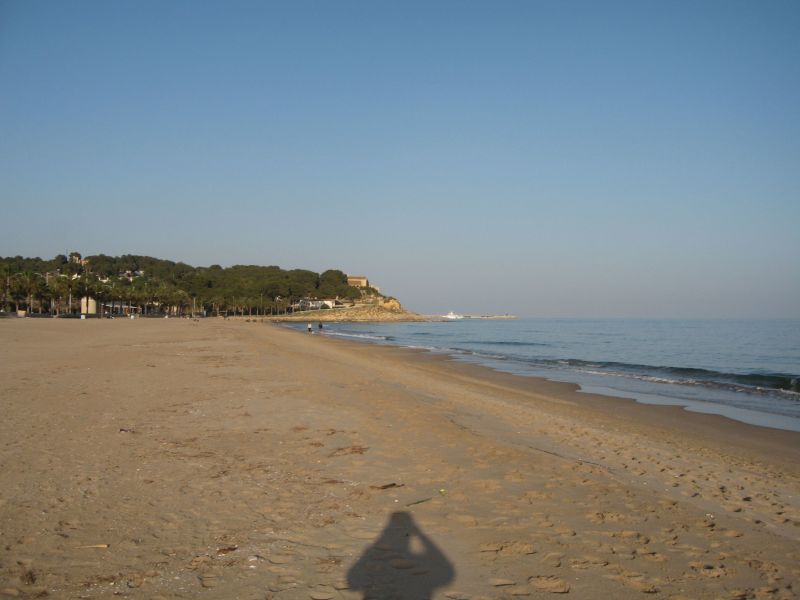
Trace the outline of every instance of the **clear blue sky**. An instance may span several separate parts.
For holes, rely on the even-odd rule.
[[[0,255],[50,256],[67,251],[146,254],[200,265],[267,264],[365,274],[411,308],[421,311],[506,312],[534,316],[722,317],[800,317],[800,4],[796,1],[632,2],[164,2],[0,1]]]

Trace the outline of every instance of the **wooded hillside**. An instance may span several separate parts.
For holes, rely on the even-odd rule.
[[[346,273],[333,269],[320,273],[301,269],[285,270],[277,266],[236,265],[225,268],[218,265],[195,267],[184,263],[140,255],[107,256],[102,254],[84,257],[72,252],[71,256],[59,255],[51,259],[12,257],[0,258],[0,279],[3,283],[0,300],[2,310],[23,309],[32,312],[61,314],[79,311],[77,303],[82,296],[90,296],[105,304],[121,304],[137,306],[142,314],[166,312],[206,311],[211,314],[226,312],[242,314],[286,312],[300,298],[338,298],[344,301],[355,301],[365,295],[378,295],[373,289],[364,290],[348,285]]]

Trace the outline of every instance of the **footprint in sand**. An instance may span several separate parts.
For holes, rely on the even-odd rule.
[[[550,552],[543,557],[542,564],[552,568],[560,568],[565,555],[562,553],[555,552]]]
[[[531,576],[528,581],[529,583],[535,590],[552,593],[568,593],[570,590],[570,584],[565,580],[552,576]]]
[[[606,575],[607,578],[620,583],[629,588],[645,593],[658,593],[659,589],[658,585],[661,581],[654,579],[648,579],[642,574],[630,571],[622,570],[618,574],[610,575]]]
[[[497,557],[503,557],[529,555],[537,553],[532,544],[524,542],[514,541],[509,542],[498,542],[481,544],[480,551],[482,553],[492,554]]]
[[[690,568],[704,577],[715,578],[723,577],[728,575],[728,572],[724,565],[720,564],[716,565],[710,563],[700,562],[691,562],[689,564]]]

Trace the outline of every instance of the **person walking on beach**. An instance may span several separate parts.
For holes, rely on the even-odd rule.
[[[318,324],[318,328],[321,333],[323,329],[323,323],[320,321]]]
[[[312,324],[310,323],[307,324],[307,329],[308,333],[313,333],[312,328]]]

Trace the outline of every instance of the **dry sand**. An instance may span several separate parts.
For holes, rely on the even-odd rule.
[[[800,570],[800,434],[751,427],[716,417],[577,393],[573,386],[505,375],[407,350],[352,344],[256,322],[168,320],[75,321],[23,319],[0,321],[0,596],[71,598],[241,598],[245,599],[432,598],[542,598],[561,593],[571,598],[795,598]]]

